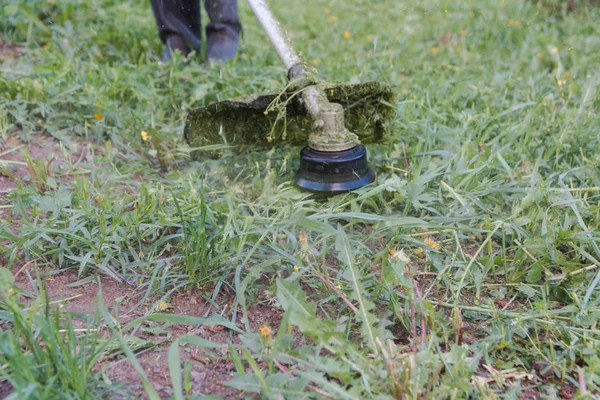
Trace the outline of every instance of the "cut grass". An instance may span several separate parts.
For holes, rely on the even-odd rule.
[[[442,398],[544,396],[589,398],[599,395],[600,250],[598,244],[600,205],[598,96],[600,44],[597,28],[600,9],[581,5],[574,13],[525,1],[454,2],[443,0],[420,3],[386,0],[377,2],[314,0],[308,8],[297,2],[272,1],[274,9],[308,61],[318,67],[322,81],[364,81],[375,79],[393,85],[398,99],[389,143],[369,146],[370,160],[378,175],[376,183],[343,196],[323,197],[301,192],[291,184],[298,162],[298,148],[233,148],[207,149],[200,162],[191,162],[181,134],[187,110],[218,100],[280,89],[285,73],[244,3],[240,2],[245,34],[237,60],[215,68],[202,68],[197,58],[158,64],[161,53],[149,7],[135,2],[7,1],[0,14],[0,40],[24,46],[20,57],[0,59],[0,137],[15,135],[27,143],[43,132],[64,141],[67,156],[76,140],[91,140],[98,149],[90,160],[66,163],[62,169],[44,161],[31,162],[30,180],[21,182],[1,203],[12,213],[0,225],[1,253],[8,267],[40,257],[62,268],[75,268],[83,279],[101,273],[143,289],[140,309],[149,298],[168,299],[174,291],[201,290],[217,311],[245,332],[232,335],[228,354],[212,354],[214,361],[234,363],[238,374],[230,386],[275,397],[392,398]],[[177,371],[176,345],[203,341],[187,338],[172,344],[169,357],[176,398],[208,393],[189,387],[190,362]],[[267,321],[272,329],[258,333],[250,312],[257,303],[269,305],[277,317]],[[93,373],[81,384],[93,386]],[[135,352],[125,352],[137,367]]]

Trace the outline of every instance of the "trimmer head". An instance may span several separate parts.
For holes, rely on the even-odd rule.
[[[192,147],[200,147],[219,144],[271,146],[281,144],[305,146],[313,129],[313,121],[302,102],[297,92],[285,92],[261,95],[246,99],[221,101],[190,111],[187,118],[184,133],[187,143]],[[342,85],[323,85],[324,90],[329,102],[341,104],[344,109],[345,124],[348,129],[358,135],[359,141],[364,144],[383,141],[386,128],[393,116],[392,99],[393,95],[390,88],[375,81],[365,83]],[[276,101],[285,105],[284,110],[266,112]]]
[[[288,86],[282,93],[259,96],[251,99],[226,101],[209,105],[189,112],[184,133],[188,144],[194,148],[220,144],[239,145],[273,145],[281,143],[296,145],[309,143],[301,154],[301,167],[298,173],[297,183],[300,187],[320,192],[337,192],[351,190],[365,185],[373,181],[374,177],[368,168],[365,148],[358,143],[367,143],[382,139],[385,128],[392,114],[391,100],[392,94],[390,89],[374,82],[352,85],[318,85],[312,71],[292,47],[290,40],[263,0],[248,0],[248,4],[259,21],[288,71]]]

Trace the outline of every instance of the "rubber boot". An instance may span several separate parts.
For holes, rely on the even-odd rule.
[[[207,65],[212,61],[226,61],[235,57],[238,47],[239,37],[242,27],[238,14],[238,0],[204,0],[204,6],[210,20],[206,27],[207,47],[206,58]]]
[[[160,40],[164,43],[165,49],[162,60],[164,62],[171,60],[173,51],[179,51],[186,55],[192,50],[200,53],[201,35],[201,28],[200,7],[199,0],[151,0],[152,7],[157,25]]]

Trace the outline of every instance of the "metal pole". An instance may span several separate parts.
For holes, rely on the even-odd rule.
[[[264,0],[247,0],[252,10],[272,43],[285,66],[288,70],[294,66],[294,65],[302,63],[302,60],[294,50],[287,35],[273,15]]]
[[[313,132],[309,138],[309,146],[315,150],[335,152],[347,150],[356,146],[357,136],[344,127],[344,113],[343,108],[340,104],[330,103],[321,87],[314,85],[309,85],[303,89],[302,94],[303,103],[314,121]],[[302,60],[292,47],[290,40],[278,21],[274,17],[264,0],[247,0],[252,10],[262,26],[288,71],[296,66],[301,66],[301,74],[307,73]]]

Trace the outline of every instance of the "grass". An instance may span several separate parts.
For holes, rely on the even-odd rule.
[[[600,248],[598,242],[600,205],[598,96],[600,48],[597,26],[600,10],[583,3],[572,13],[565,13],[566,4],[521,1],[353,1],[311,0],[310,7],[272,0],[273,10],[289,30],[295,44],[324,81],[354,82],[375,79],[393,85],[397,98],[394,126],[386,143],[368,147],[377,182],[352,193],[326,198],[299,191],[293,184],[299,148],[227,148],[193,163],[182,137],[184,119],[188,110],[218,100],[275,90],[283,85],[285,72],[246,5],[240,3],[245,32],[238,59],[223,66],[203,69],[200,58],[158,64],[161,52],[149,6],[135,1],[7,1],[0,12],[0,40],[24,46],[20,57],[0,60],[0,138],[15,136],[26,143],[43,134],[63,141],[65,160],[60,168],[44,160],[29,160],[30,179],[21,181],[0,203],[11,211],[0,224],[0,252],[8,269],[33,259],[78,272],[82,282],[101,273],[135,286],[145,294],[138,305],[150,318],[156,310],[142,306],[152,299],[170,299],[176,292],[198,291],[244,332],[231,331],[230,343],[207,343],[189,336],[176,342],[169,356],[175,398],[193,397],[189,361],[181,371],[176,345],[228,346],[228,353],[210,353],[216,361],[236,366],[230,386],[242,393],[257,392],[265,397],[368,398],[513,398],[521,396],[591,398],[599,395]],[[30,383],[42,390],[60,390],[61,373],[88,366],[64,381],[95,388],[97,375],[90,368],[102,348],[94,335],[81,339],[94,350],[82,356],[71,338],[61,345],[57,326],[72,331],[54,312],[42,314],[50,329],[41,338],[45,353],[64,358],[46,378],[31,377],[0,352],[0,372],[16,387]],[[31,323],[20,327],[1,325],[12,346],[31,348],[28,364],[42,369],[49,365],[46,355],[35,356],[36,341],[25,343],[40,327]],[[259,332],[251,315],[256,303],[268,306],[273,315]],[[117,339],[139,328],[140,322],[120,327],[105,314],[105,323]],[[90,157],[72,157],[83,143],[92,143]],[[120,340],[127,358],[143,373],[134,353]],[[184,318],[171,323],[207,323]],[[147,396],[157,395],[146,383]]]
[[[3,368],[0,372],[0,379],[9,383],[12,388],[12,394],[6,398],[44,398],[89,399],[118,394],[119,388],[105,383],[94,368],[105,351],[107,341],[100,338],[97,328],[90,324],[85,328],[74,328],[71,314],[61,311],[62,302],[51,302],[43,286],[37,296],[22,292],[14,283],[13,275],[6,268],[2,268],[0,313],[1,339],[0,364]],[[23,295],[34,298],[28,305],[18,299]]]

